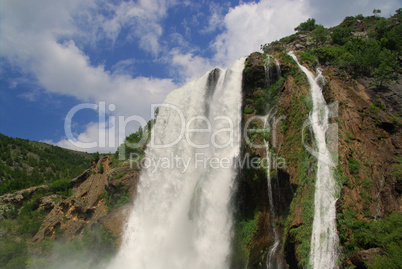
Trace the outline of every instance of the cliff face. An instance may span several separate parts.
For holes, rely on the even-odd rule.
[[[364,244],[356,233],[369,233],[362,226],[379,225],[388,222],[388,218],[401,211],[401,183],[398,172],[401,150],[400,108],[401,88],[399,84],[392,82],[385,86],[373,86],[374,79],[367,77],[354,78],[344,70],[331,65],[320,66],[326,81],[323,91],[327,104],[338,104],[337,114],[329,120],[337,129],[338,164],[333,174],[342,188],[337,203],[337,225],[341,250],[341,263],[346,267],[365,266],[374,260],[367,259],[366,251],[371,251],[375,254],[387,252],[384,247],[381,251],[379,240]],[[308,82],[284,52],[271,54],[279,61],[281,69],[281,77],[267,83],[267,67],[263,54],[255,53],[250,55],[246,62],[244,77],[244,123],[259,112],[263,115],[271,113],[269,143],[275,159],[284,158],[287,166],[276,166],[272,163],[270,172],[273,183],[273,191],[276,220],[275,222],[283,240],[281,246],[283,257],[290,268],[300,268],[308,264],[308,260],[314,202],[314,183],[316,160],[307,152],[302,143],[302,135],[306,144],[313,145],[314,138],[308,129],[303,132],[303,124],[307,119],[311,106]],[[251,268],[264,268],[267,252],[273,241],[267,190],[267,174],[261,169],[243,170],[239,187],[239,207],[241,212],[259,212],[257,221],[258,227],[251,233],[252,239],[243,243],[249,255],[245,262]],[[262,93],[276,101],[265,111],[258,111],[256,100]],[[264,149],[254,149],[244,145],[243,155],[248,154],[262,159],[266,157]],[[301,49],[297,54],[302,64],[314,71],[316,63],[305,59],[305,53]],[[239,221],[251,222],[253,218],[244,213],[238,215]],[[257,144],[262,144],[264,137],[254,138]],[[263,123],[255,123],[262,129]],[[279,118],[281,123],[275,125]],[[281,79],[280,85],[276,84]]]
[[[120,237],[122,233],[124,223],[127,217],[127,206],[116,208],[115,205],[110,205],[110,201],[117,192],[120,196],[125,190],[127,196],[124,202],[126,203],[132,200],[139,174],[136,170],[130,169],[128,163],[118,169],[113,169],[111,157],[107,156],[98,161],[97,165],[87,170],[81,175],[70,182],[73,183],[72,196],[66,199],[53,207],[51,211],[46,216],[39,230],[33,238],[33,242],[39,242],[45,239],[54,239],[61,237],[68,241],[72,240],[76,236],[82,235],[85,229],[87,230],[97,223],[102,224],[106,230],[112,232],[115,236]],[[115,177],[120,174],[120,179]],[[119,244],[120,240],[116,242]]]

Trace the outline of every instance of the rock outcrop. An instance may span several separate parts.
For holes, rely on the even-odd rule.
[[[128,216],[127,212],[129,208],[134,194],[139,172],[130,168],[128,162],[121,167],[112,169],[112,157],[107,156],[99,160],[96,165],[86,170],[79,176],[71,181],[73,188],[73,194],[62,202],[56,203],[57,197],[52,195],[47,197],[42,198],[41,206],[45,208],[51,209],[45,218],[39,230],[33,238],[33,242],[40,242],[46,238],[51,239],[62,238],[68,241],[90,229],[92,225],[99,223],[103,224],[104,228],[108,230],[118,237],[122,234],[124,224]],[[113,199],[113,195],[118,191],[121,186],[125,186],[128,191],[124,207],[114,208],[110,208],[110,203],[109,199]],[[120,179],[115,177],[120,174]],[[120,240],[116,242],[119,244]]]

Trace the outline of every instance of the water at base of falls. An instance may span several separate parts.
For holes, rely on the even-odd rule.
[[[316,180],[315,184],[314,209],[314,216],[312,232],[310,258],[310,266],[315,269],[334,269],[338,268],[338,260],[339,252],[338,250],[339,240],[336,227],[336,209],[335,205],[337,200],[336,196],[339,187],[336,183],[331,170],[334,165],[331,160],[330,154],[326,142],[326,132],[328,128],[328,115],[329,111],[323,96],[322,91],[317,81],[321,78],[321,73],[316,77],[306,68],[299,64],[296,56],[291,51],[289,54],[297,63],[299,67],[307,76],[310,86],[310,90],[313,103],[313,110],[310,116],[310,121],[312,125],[315,138],[318,149],[318,159]]]
[[[119,252],[108,268],[113,269],[133,268],[138,269],[179,269],[183,268],[202,269],[218,269],[229,268],[232,233],[232,213],[230,202],[233,191],[236,172],[232,163],[240,153],[240,131],[242,96],[241,89],[244,58],[235,62],[233,66],[226,70],[217,69],[169,94],[159,112],[157,120],[152,132],[151,142],[157,146],[148,145],[145,158],[150,167],[143,169],[138,187],[134,205],[124,232],[122,245]]]

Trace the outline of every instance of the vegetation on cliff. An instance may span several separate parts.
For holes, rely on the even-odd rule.
[[[0,134],[0,195],[42,184],[49,184],[61,179],[71,179],[82,173],[85,169],[89,167],[90,162],[93,158],[92,154],[77,152],[39,142],[35,142],[17,138],[13,138]]]

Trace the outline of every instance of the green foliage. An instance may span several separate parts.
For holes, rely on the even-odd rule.
[[[389,19],[373,17],[362,18],[354,17],[348,17],[340,25],[333,28],[331,35],[333,44],[338,46],[318,47],[311,52],[316,55],[321,63],[325,63],[338,66],[355,76],[367,76],[375,78],[375,84],[380,87],[387,83],[397,80],[400,72],[400,66],[397,59],[401,57],[402,37],[402,25],[391,18]],[[371,33],[368,39],[351,36],[352,27],[358,19],[363,20],[367,27],[371,26],[375,31]]]
[[[360,162],[353,158],[350,158],[349,160],[348,167],[349,165],[349,170],[351,174],[358,174],[359,170],[361,166]]]
[[[372,104],[373,105],[368,106],[368,109],[375,111],[373,112],[378,112],[379,110],[379,109],[376,105]]]
[[[317,57],[314,55],[308,52],[301,52],[297,54],[298,56],[299,62],[303,65],[307,65],[312,66],[312,64],[316,61]]]
[[[117,208],[123,205],[128,202],[129,202],[129,193],[127,187],[123,186],[121,190],[117,196],[117,200],[115,204],[114,205],[115,208]]]
[[[371,190],[372,188],[372,179],[370,178],[366,179],[364,179],[363,182],[362,186],[363,184],[363,187],[367,190]]]
[[[235,242],[236,250],[235,248],[236,253],[235,258],[237,263],[246,265],[248,264],[249,254],[249,247],[251,247],[252,241],[258,228],[258,222],[261,212],[258,211],[254,213],[253,218],[243,220],[237,223],[235,229]]]
[[[339,236],[341,244],[343,247],[343,254],[345,258],[362,249],[381,248],[385,255],[377,255],[374,259],[374,264],[368,266],[371,268],[401,268],[402,262],[402,258],[400,254],[402,250],[402,247],[400,243],[402,238],[402,215],[399,213],[394,213],[383,219],[375,221],[358,220],[357,215],[349,208],[344,211],[345,212],[337,214]],[[398,256],[394,254],[399,253]]]
[[[373,12],[374,15],[380,14],[381,12],[381,10],[379,9],[374,9]]]
[[[321,25],[317,25],[314,30],[313,30],[311,35],[316,47],[317,47],[323,44],[327,41],[328,37],[328,31],[325,27]]]
[[[392,269],[398,269],[402,268],[402,249],[400,241],[398,242],[393,242],[388,244],[385,250],[385,255],[379,255],[375,257],[374,262],[373,264],[368,266],[369,269],[385,269],[383,268]]]
[[[244,109],[244,114],[250,114],[254,112],[258,115],[263,115],[267,114],[269,110],[275,105],[281,88],[282,88],[285,81],[285,77],[279,77],[273,76],[275,77],[270,78],[269,84],[262,79],[264,84],[262,89],[261,87],[255,89],[252,98],[246,98],[246,106]],[[248,76],[247,72],[245,72],[246,81],[248,79],[252,80],[252,78]]]
[[[244,113],[247,114],[252,114],[254,111],[255,110],[250,107],[245,107],[244,109]]]
[[[298,39],[299,39],[299,34],[296,33],[296,34],[291,35],[283,38],[279,40],[281,41],[279,42],[282,42],[286,44],[288,44]]]
[[[25,268],[25,264],[28,258],[27,249],[26,245],[22,241],[18,242],[11,240],[2,240],[2,243],[0,245],[0,264],[1,268],[13,269],[18,268]]]
[[[97,163],[99,161],[100,157],[100,156],[99,152],[95,152],[97,153],[94,153],[92,160],[93,162]]]
[[[334,27],[330,36],[331,36],[332,40],[332,44],[338,45],[342,46],[343,45],[349,40],[352,35],[351,32],[352,32],[352,28],[348,27],[341,27],[337,26],[339,27]]]
[[[130,193],[127,187],[123,185],[122,185],[120,181],[119,183],[114,191],[109,193],[106,191],[103,192],[100,197],[102,199],[106,199],[108,208],[110,209],[113,208],[117,208],[125,204],[130,201]]]
[[[104,173],[104,170],[103,161],[100,162],[99,173],[102,174]]]
[[[395,168],[394,172],[391,173],[391,175],[395,177],[400,181],[402,180],[402,157],[398,157],[395,159],[395,163],[393,165],[394,170]]]
[[[92,155],[87,153],[77,152],[46,144],[17,138],[8,137],[0,134],[0,178],[2,182],[0,185],[0,195],[7,193],[42,184],[48,184],[60,178],[67,178],[71,179],[82,173],[89,165]]]
[[[60,179],[55,181],[50,184],[52,185],[50,185],[53,192],[60,194],[66,197],[70,196],[71,194],[71,187],[70,179],[66,178],[62,178]]]
[[[38,199],[32,199],[28,202],[24,202],[24,203],[16,219],[17,228],[20,233],[24,234],[28,234],[32,236],[36,234],[40,227],[45,216],[45,212],[39,210],[38,208],[40,203]]]
[[[281,122],[283,130],[286,132],[285,137],[284,150],[287,154],[287,162],[297,169],[297,176],[296,183],[298,187],[290,206],[290,212],[294,211],[296,206],[302,207],[302,218],[303,222],[300,226],[290,229],[293,215],[289,214],[286,218],[284,225],[284,240],[288,240],[293,241],[296,247],[296,255],[300,258],[299,263],[299,268],[304,268],[308,267],[309,262],[311,231],[312,233],[312,224],[314,212],[314,181],[316,166],[316,162],[311,155],[309,155],[302,143],[302,135],[303,125],[308,117],[308,113],[312,108],[312,102],[309,96],[304,92],[298,96],[291,96],[289,107],[292,108],[286,111],[280,108],[279,115],[285,115],[286,119]],[[305,75],[300,71],[298,67],[294,65],[289,73],[295,78],[296,84],[300,86],[308,85]],[[312,137],[306,129],[304,135],[304,141],[311,144]],[[304,56],[306,60],[311,61],[313,57],[306,53]]]
[[[297,26],[294,30],[298,32],[309,32],[314,30],[315,29],[317,25],[315,24],[316,20],[313,18],[309,18],[306,22],[302,22],[299,26]]]
[[[156,120],[152,119],[148,121],[148,122],[144,128],[140,126],[137,132],[133,133],[126,137],[125,141],[121,144],[116,152],[116,155],[119,156],[119,159],[122,160],[128,159],[134,154],[135,157],[141,157],[144,155],[145,149],[147,143],[150,138],[152,128]]]
[[[383,49],[380,54],[379,56],[381,60],[381,61],[378,67],[374,69],[372,73],[375,79],[375,82],[377,86],[382,87],[384,83],[388,83],[392,81],[397,80],[398,76],[396,72],[393,72],[398,69],[398,65],[397,54],[387,49]]]

